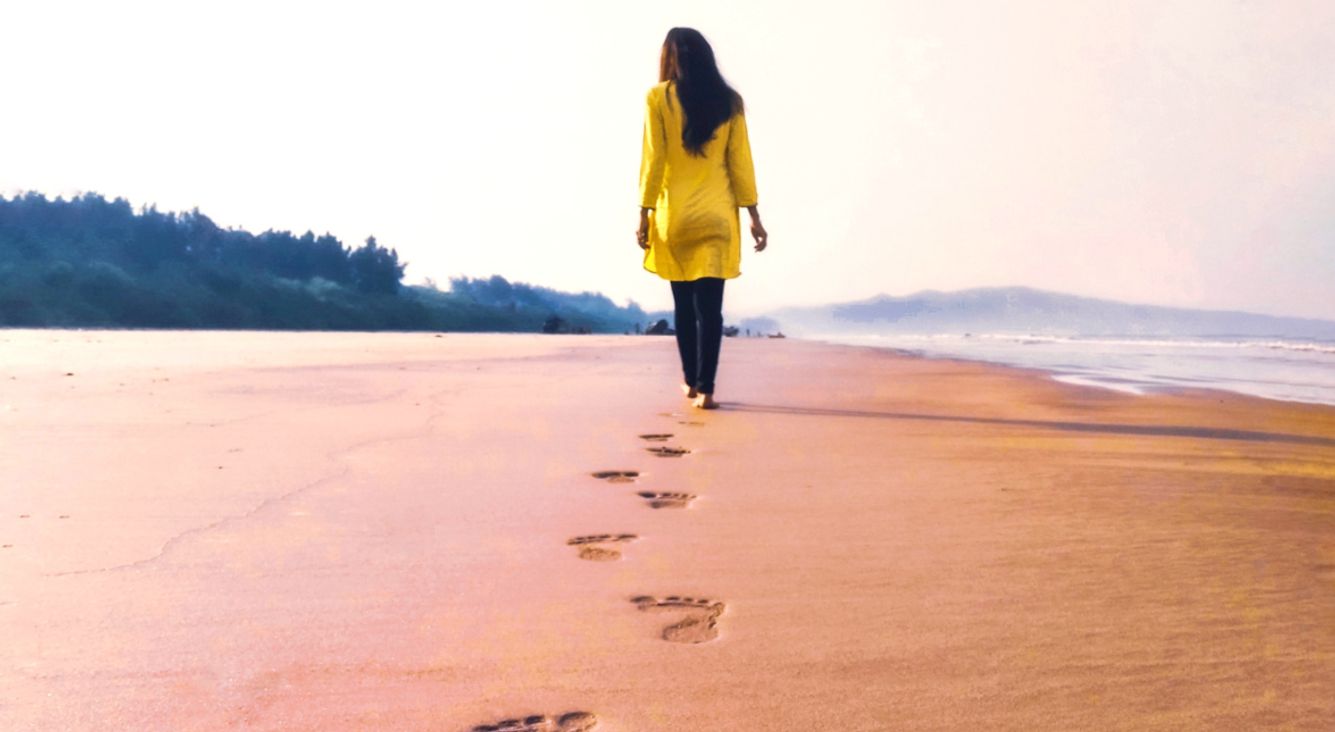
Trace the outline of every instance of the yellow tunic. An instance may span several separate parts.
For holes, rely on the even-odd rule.
[[[667,280],[684,281],[705,277],[734,278],[740,275],[740,227],[738,208],[757,204],[757,198],[752,160],[744,115],[737,114],[716,129],[714,137],[704,146],[704,157],[691,156],[682,144],[683,113],[673,83],[663,81],[648,92],[640,178],[640,206],[651,209],[648,246],[643,267]]]

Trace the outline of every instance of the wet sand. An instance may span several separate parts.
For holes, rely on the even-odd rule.
[[[727,340],[716,412],[691,411],[679,393],[671,339],[494,335],[0,331],[0,729],[9,730],[949,730],[1330,729],[1335,723],[1335,409],[1201,391],[1141,397],[1058,383],[1036,372],[789,340]]]

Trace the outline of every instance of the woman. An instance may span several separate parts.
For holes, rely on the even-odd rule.
[[[685,381],[683,391],[698,409],[716,409],[713,397],[722,333],[722,301],[724,280],[740,276],[740,230],[738,207],[748,208],[757,253],[766,249],[767,233],[761,224],[742,98],[720,75],[711,47],[700,32],[689,28],[672,28],[664,41],[660,61],[660,82],[648,92],[640,181],[640,221],[636,239],[644,251],[644,268],[670,281],[675,307],[675,330]]]

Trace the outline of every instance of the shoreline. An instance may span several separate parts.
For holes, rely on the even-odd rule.
[[[719,411],[691,410],[678,393],[673,339],[412,333],[132,332],[87,334],[0,334],[0,348],[23,355],[0,362],[0,480],[12,487],[0,523],[0,626],[0,726],[9,729],[338,729],[471,730],[527,717],[610,731],[719,729],[1133,729],[1319,727],[1335,715],[1335,536],[1335,409],[1209,391],[1138,397],[1054,381],[1034,370],[798,340],[732,339],[724,344]]]
[[[1321,406],[1335,408],[1335,400],[1305,399],[1244,391],[1221,385],[1189,385],[1173,383],[1152,383],[1127,379],[1120,382],[1083,372],[1064,371],[1054,367],[948,353],[933,353],[925,350],[895,346],[884,346],[814,337],[785,336],[785,340],[878,350],[906,357],[991,366],[1031,372],[1059,383],[1137,396],[1169,395],[1199,392],[1206,394],[1217,393],[1249,397],[1275,402]],[[631,337],[662,338],[671,336],[647,336],[643,334],[544,334],[516,331],[442,331],[426,330],[380,331],[301,330],[113,328],[0,328],[0,340],[7,333],[164,333],[269,334],[371,336],[387,335],[475,336],[490,337],[494,336],[576,338],[584,337],[607,338]],[[761,336],[725,338],[725,343],[731,341],[763,340]]]
[[[788,340],[880,350],[908,357],[980,364],[1031,371],[1061,383],[1078,386],[1084,386],[1138,396],[1183,393],[1192,391],[1219,392],[1281,402],[1335,407],[1335,400],[1306,399],[1232,389],[1226,386],[1197,386],[1174,383],[1153,383],[1131,379],[1117,380],[1083,372],[1064,371],[1057,367],[947,353],[935,353],[922,349],[888,345],[884,346],[822,337],[784,336]],[[205,329],[54,327],[46,328],[0,327],[0,338],[6,333],[118,333],[153,333],[282,334],[366,336],[387,335],[491,336],[598,337],[671,337],[628,333],[542,334],[525,331],[470,331],[392,330],[370,331],[308,330]],[[724,340],[761,340],[761,336],[746,337],[738,336]]]
[[[1096,367],[1088,366],[1083,370],[1038,364],[1022,363],[1001,359],[942,352],[933,352],[923,349],[816,338],[792,337],[795,339],[850,347],[879,349],[910,357],[947,360],[1025,370],[1041,374],[1061,383],[1084,386],[1138,396],[1181,393],[1190,391],[1219,392],[1279,402],[1335,407],[1335,394],[1328,398],[1317,397],[1303,398],[1231,388],[1227,384],[1207,385],[1192,385],[1180,383],[1146,381],[1147,377],[1137,380],[1133,377],[1121,378],[1097,374]],[[1173,377],[1183,381],[1188,377]]]

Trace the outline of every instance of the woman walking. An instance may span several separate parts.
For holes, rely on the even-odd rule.
[[[767,233],[761,223],[742,99],[720,75],[711,46],[697,30],[679,27],[669,30],[661,51],[659,83],[648,92],[640,177],[640,219],[637,240],[644,254],[644,268],[670,281],[674,301],[676,337],[684,376],[683,391],[698,409],[717,408],[713,398],[722,334],[723,281],[740,276],[740,228],[738,207],[748,208],[757,253],[766,249]]]

